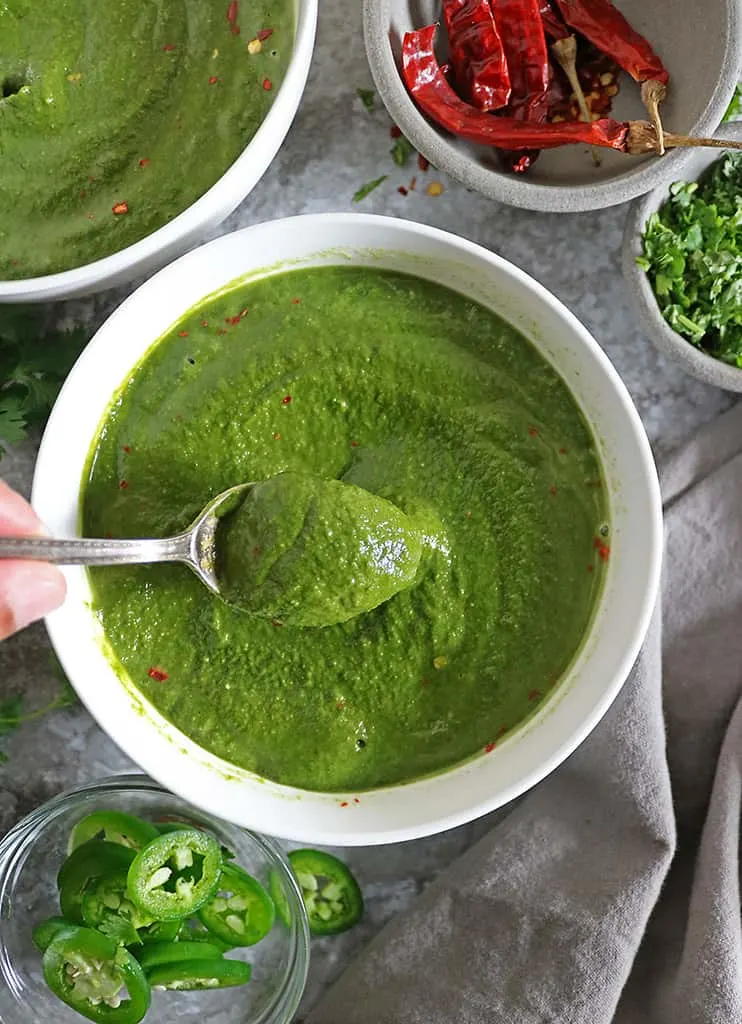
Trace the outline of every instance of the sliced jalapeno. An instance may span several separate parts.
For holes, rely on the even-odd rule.
[[[37,948],[42,952],[46,950],[52,939],[65,930],[76,927],[75,925],[61,917],[57,916],[48,919],[33,928],[32,933],[32,940]]]
[[[269,877],[269,891],[274,903],[278,917],[286,927],[290,927],[291,923],[291,917],[289,903],[285,893],[284,884],[282,878],[275,869],[271,869]]]
[[[307,910],[311,932],[316,935],[328,935],[345,931],[357,923],[363,912],[363,899],[358,883],[346,865],[331,854],[311,849],[302,849],[289,852],[289,860],[300,887]]]
[[[275,918],[275,907],[271,898],[259,882],[238,866],[229,864],[223,868],[220,884],[214,897],[200,909],[198,916],[208,930],[224,942],[237,946],[249,946],[255,944],[265,937],[273,926]]]
[[[152,924],[139,930],[139,935],[140,941],[144,944],[166,941],[174,941],[178,935],[183,923],[181,920],[177,919],[172,921],[156,921]]]
[[[48,986],[61,1000],[88,1019],[101,1024],[136,1024],[144,1018],[151,1001],[150,987],[143,970],[131,954],[98,932],[85,928],[74,928],[59,933],[49,944],[43,956],[43,973]]]
[[[93,839],[102,839],[106,841],[123,845],[135,850],[140,850],[160,834],[153,825],[129,814],[116,811],[97,811],[83,818],[73,829],[69,840],[68,849],[70,853],[85,843]]]
[[[189,960],[221,959],[223,955],[222,949],[207,942],[199,942],[179,941],[153,943],[142,949],[137,955],[137,959],[145,971],[162,964],[182,962]]]
[[[154,924],[154,918],[133,903],[128,894],[128,871],[121,871],[104,876],[91,882],[82,897],[81,910],[83,921],[87,926],[95,928],[127,945],[140,942],[138,931]]]
[[[230,950],[235,947],[230,943],[224,942],[208,929],[198,917],[194,917],[178,923],[177,942],[210,943],[208,944],[217,946],[223,953]]]
[[[153,989],[161,989],[187,991],[224,988],[245,984],[250,980],[251,968],[249,964],[241,961],[211,958],[202,960],[195,959],[159,965],[146,972],[149,982]]]
[[[119,871],[127,871],[135,856],[133,851],[125,846],[100,840],[90,840],[75,850],[63,865],[59,872],[57,881],[59,890],[61,911],[64,917],[75,924],[83,924],[82,904],[83,896],[93,881]]]
[[[182,919],[193,914],[210,899],[218,887],[222,866],[222,858],[219,845],[213,837],[195,829],[183,829],[159,836],[138,853],[130,866],[128,874],[128,890],[130,898],[144,911],[161,921]]]

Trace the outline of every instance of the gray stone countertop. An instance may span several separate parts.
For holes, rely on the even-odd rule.
[[[372,87],[363,47],[360,5],[337,0],[321,0],[318,41],[308,87],[294,124],[276,161],[252,194],[215,235],[259,221],[296,214],[356,209],[426,222],[478,241],[524,269],[559,297],[582,320],[607,353],[628,386],[641,415],[656,454],[661,455],[689,433],[727,408],[732,397],[692,380],[658,354],[637,325],[620,272],[619,253],[626,207],[576,215],[548,215],[507,208],[469,192],[431,169],[423,174],[415,166],[396,168],[390,157],[390,121],[377,100],[375,113],[367,113],[356,96],[356,87]],[[0,767],[0,835],[28,811],[66,788],[132,767],[129,761],[80,707],[56,712],[26,724],[3,743],[10,760]],[[363,923],[345,935],[315,943],[308,989],[297,1022],[339,972],[390,917],[410,904],[415,895],[489,827],[486,819],[432,838],[390,847],[352,850],[344,854],[361,881],[368,907]],[[29,707],[42,707],[58,689],[43,626],[36,626],[0,646],[0,697],[23,692]],[[53,312],[64,322],[83,322],[95,329],[131,289],[127,288],[57,307]],[[1,462],[0,473],[11,485],[28,494],[37,444],[28,441]],[[390,177],[362,203],[354,207],[352,196],[361,185],[384,174]],[[426,185],[440,180],[446,191],[436,198],[427,194]],[[403,197],[396,189],[417,177],[417,189]]]

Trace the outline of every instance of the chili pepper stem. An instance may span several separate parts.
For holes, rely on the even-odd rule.
[[[641,97],[656,131],[658,156],[664,155],[666,144],[665,135],[659,112],[659,105],[665,99],[667,91],[666,87],[662,82],[655,80],[647,80],[641,84]]]
[[[577,46],[575,35],[569,35],[564,38],[556,40],[551,46],[551,50],[567,77],[570,85],[576,97],[582,120],[587,123],[592,122],[591,114],[576,70]],[[592,147],[591,151],[594,164],[598,168],[601,163],[600,158],[596,150]]]
[[[629,127],[626,143],[626,152],[632,155],[641,155],[649,153],[659,154],[658,136],[655,126],[649,122],[643,121],[631,121]],[[702,137],[692,137],[680,135],[670,132],[664,132],[664,144],[666,148],[681,148],[698,147],[742,150],[742,141],[736,141]]]

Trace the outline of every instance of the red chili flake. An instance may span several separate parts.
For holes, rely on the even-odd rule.
[[[274,432],[273,439],[276,440],[280,440],[281,438],[281,434],[277,432],[275,434]]]
[[[213,85],[219,83],[221,80],[219,76],[217,76],[213,75],[209,77],[208,82],[209,85]]]
[[[171,52],[175,50],[177,45],[173,44],[167,44],[162,47],[163,52]]]
[[[528,427],[528,432],[529,436],[534,437],[538,437],[539,435],[538,429],[533,426]]]
[[[360,804],[360,802],[359,798],[354,798],[353,802],[356,804]]]
[[[417,181],[417,177],[413,176],[409,184],[409,190],[412,191],[416,189]]]
[[[227,19],[230,24],[235,24],[237,20],[238,16],[238,0],[231,0],[228,6],[226,15]]]
[[[430,685],[430,681],[427,677],[423,677],[422,681],[422,685],[426,686]]]
[[[554,484],[549,487],[549,493],[550,493],[552,497],[556,497],[557,493],[557,488]]]
[[[343,710],[345,707],[345,700],[341,700],[337,702],[336,706],[338,710]]]
[[[610,555],[610,546],[606,544],[599,538],[595,538],[594,543],[594,547],[598,554],[598,555],[603,562],[608,562]]]
[[[354,440],[353,439],[350,443],[351,448],[356,448],[359,446],[359,442]]]
[[[113,213],[117,216],[121,215],[128,214],[129,210],[128,202],[124,201],[115,204],[112,208]]]
[[[251,552],[254,557],[258,557],[262,552],[262,549],[260,545],[255,545],[251,550]]]
[[[264,78],[262,83],[262,87],[264,91],[272,91],[272,82],[268,77]]]
[[[390,129],[390,135],[392,139],[396,139],[401,137],[402,133],[401,129],[396,125],[392,125]]]
[[[89,176],[89,178],[88,179],[90,183],[95,183],[96,179],[94,176]]]
[[[145,168],[149,166],[151,162],[152,161],[148,158],[143,158],[138,161],[140,167]]]
[[[128,488],[128,481],[126,480],[121,480],[119,486],[121,490],[124,490]]]
[[[289,395],[285,395],[282,399],[282,403],[283,405],[287,405],[291,403],[292,401],[292,395],[288,394]]]
[[[205,328],[208,327],[208,321],[204,320],[201,321],[201,326]]]
[[[498,739],[504,735],[507,731],[508,727],[504,724],[499,727],[497,734],[495,735]]]
[[[593,564],[589,564],[587,567],[587,571],[590,573],[594,572],[594,566]]]
[[[343,808],[344,808],[350,805],[349,804],[348,801],[344,801],[340,802],[340,807]]]
[[[427,171],[430,165],[429,161],[421,154],[418,154],[418,161],[417,159],[419,169],[423,172]]]
[[[237,324],[242,320],[242,316],[239,314],[232,317],[226,318],[226,322],[233,326]]]
[[[568,451],[566,447],[560,447],[558,451],[560,455],[566,455]]]
[[[165,671],[157,667],[151,667],[147,673],[150,678],[157,682],[163,682],[168,680],[169,676]]]
[[[184,338],[189,336],[189,332],[185,330],[183,330],[179,332],[179,336]]]
[[[300,300],[301,301],[298,297],[294,297],[292,300],[292,304],[300,304]]]
[[[79,197],[84,199],[87,195],[87,191],[86,189],[82,189],[79,193]]]
[[[131,447],[127,445],[124,445],[122,450],[127,454],[131,454]]]
[[[257,32],[257,39],[262,42],[268,39],[272,35],[274,30],[271,27],[266,29],[262,29]]]
[[[407,196],[408,194],[408,190],[407,188],[403,186],[399,186],[397,189],[398,193],[402,195],[403,196]]]
[[[231,28],[231,33],[236,36],[240,34],[240,26],[238,25],[233,25]]]
[[[489,753],[493,751],[496,747],[496,743],[493,741],[487,744],[484,749],[485,753]]]
[[[542,695],[541,691],[537,688],[534,688],[529,691],[528,696],[528,701],[534,702],[540,700]]]

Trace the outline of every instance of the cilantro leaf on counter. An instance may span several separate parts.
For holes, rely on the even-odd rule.
[[[357,190],[352,199],[353,203],[358,203],[364,199],[387,179],[388,175],[385,174],[376,179],[367,183]]]
[[[409,141],[404,135],[399,135],[390,151],[390,153],[396,165],[402,167],[408,163],[410,157],[416,153],[415,149]]]
[[[722,119],[722,123],[742,116],[742,84],[737,84],[732,98]]]
[[[36,711],[24,712],[24,700],[22,694],[17,694],[4,699],[0,700],[0,737],[8,735],[24,723],[44,716],[53,711],[74,706],[79,703],[77,696],[65,675],[60,691],[56,697],[46,705]],[[9,761],[7,756],[0,748],[0,765]]]
[[[374,110],[375,100],[375,91],[372,89],[356,88],[356,94],[360,99],[366,111],[371,112]]]
[[[709,354],[729,364],[742,367],[742,151],[726,154],[712,165],[698,182],[677,182],[671,186],[669,199],[660,210],[649,218],[643,236],[643,252],[636,262],[647,274],[665,320],[678,333]]]
[[[85,332],[80,329],[64,332],[44,330],[41,314],[37,310],[14,306],[0,307],[0,458],[9,445],[24,439],[30,427],[43,425],[64,379],[80,352],[86,339]]]

